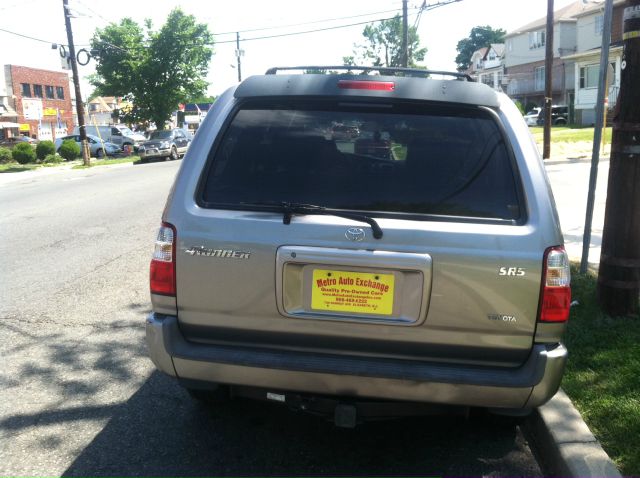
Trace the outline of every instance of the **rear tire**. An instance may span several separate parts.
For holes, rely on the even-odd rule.
[[[104,151],[102,148],[99,148],[96,152],[96,157],[99,158],[103,158],[105,156]]]

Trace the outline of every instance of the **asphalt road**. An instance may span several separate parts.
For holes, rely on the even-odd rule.
[[[132,476],[211,475],[433,475],[534,476],[542,475],[519,428],[510,421],[479,414],[470,418],[430,417],[369,423],[352,430],[338,429],[318,418],[289,411],[275,404],[239,401],[213,408],[199,405],[169,379],[154,370],[144,347],[144,317],[149,311],[148,288],[148,264],[166,195],[180,162],[73,170],[60,170],[0,176],[0,378],[0,475]]]

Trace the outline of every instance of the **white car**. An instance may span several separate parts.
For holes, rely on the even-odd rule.
[[[536,126],[539,114],[541,112],[541,108],[537,107],[535,107],[524,115],[524,118],[528,126]]]

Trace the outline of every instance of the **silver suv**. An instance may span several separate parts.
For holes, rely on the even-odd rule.
[[[526,411],[547,401],[559,387],[568,353],[560,340],[570,311],[570,272],[557,215],[544,167],[521,114],[508,97],[455,72],[450,79],[430,79],[424,70],[386,70],[374,76],[374,68],[352,67],[344,74],[278,74],[282,67],[250,78],[226,91],[215,103],[197,133],[168,198],[151,263],[150,285],[153,310],[146,323],[148,351],[158,369],[178,379],[195,397],[230,394],[270,399],[305,409],[321,406],[335,414],[336,423],[351,426],[375,403],[415,402],[495,408],[507,412]],[[352,125],[353,134],[335,137],[336,125]]]
[[[171,160],[176,160],[182,155],[186,154],[190,144],[191,140],[182,129],[176,128],[169,130],[158,130],[151,133],[150,138],[139,146],[138,153],[142,161],[153,158],[165,158]]]

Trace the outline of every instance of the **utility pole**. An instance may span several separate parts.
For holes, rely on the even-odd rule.
[[[599,81],[596,104],[596,121],[594,131],[591,166],[583,240],[583,245],[580,271],[582,274],[586,273],[588,265],[588,260],[591,238],[591,229],[593,216],[599,159],[600,155],[600,145],[603,128],[606,124],[605,119],[606,115],[605,104],[605,99],[608,94],[608,82],[607,82],[609,62],[609,52],[611,33],[611,25],[613,5],[613,0],[606,0],[603,24],[599,77]]]
[[[408,65],[409,56],[408,49],[409,42],[408,19],[408,0],[403,0],[402,9],[403,7],[403,25],[402,48],[402,66],[406,68]]]
[[[238,82],[242,82],[241,65],[241,57],[243,53],[243,52],[240,48],[240,36],[238,31],[236,34],[236,48],[237,66],[238,78]]]
[[[640,76],[640,0],[626,0],[623,19],[623,54],[621,64],[620,89],[613,118],[613,128],[608,185],[597,292],[599,302],[604,311],[611,316],[625,316],[637,313],[640,288],[640,188],[638,184],[640,173],[640,87],[638,80]]]
[[[553,57],[553,39],[554,9],[554,0],[548,0],[547,17],[545,44],[546,48],[545,59],[545,87],[544,110],[543,149],[543,159],[550,159],[550,140],[551,130],[552,108],[552,79]]]
[[[80,88],[79,78],[77,65],[75,48],[74,44],[69,11],[68,0],[63,0],[63,9],[65,21],[68,42],[69,44],[69,52],[73,76],[76,100],[76,106],[79,129],[81,144],[81,150],[83,159],[83,163],[86,167],[90,165],[90,157],[86,133],[83,103]]]

